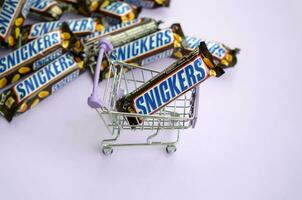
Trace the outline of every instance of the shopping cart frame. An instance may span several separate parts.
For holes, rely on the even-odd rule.
[[[109,76],[102,81],[105,82],[105,89],[102,94],[102,101],[104,106],[96,109],[99,115],[106,126],[107,130],[112,133],[112,138],[104,139],[101,144],[103,155],[109,155],[113,153],[113,147],[149,146],[166,146],[166,152],[170,154],[176,151],[176,145],[179,141],[180,137],[180,131],[189,128],[194,128],[197,119],[198,105],[199,87],[194,88],[176,99],[168,105],[162,108],[157,112],[151,115],[147,115],[131,113],[118,112],[116,109],[116,101],[146,82],[151,78],[160,72],[160,71],[145,67],[130,64],[119,61],[110,61],[109,66]],[[122,130],[139,131],[150,131],[153,133],[147,137],[145,142],[121,143],[118,140],[121,134]],[[158,135],[161,130],[176,130],[176,139],[172,141],[152,141]],[[127,117],[137,117],[142,119],[142,123],[135,125],[130,125],[127,120]],[[96,62],[95,65],[90,65],[91,69],[95,68]],[[141,73],[141,77],[137,75]]]

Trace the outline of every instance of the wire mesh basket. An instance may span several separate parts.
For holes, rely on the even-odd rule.
[[[149,80],[161,71],[125,63],[118,61],[111,61],[108,78],[104,80],[105,84],[105,88],[101,95],[102,101],[104,106],[96,109],[99,115],[105,124],[108,131],[112,132],[112,138],[108,139],[102,141],[102,152],[106,155],[113,153],[113,147],[128,146],[164,145],[168,154],[176,151],[176,143],[179,141],[180,131],[186,129],[193,127],[194,128],[197,118],[199,88],[197,87],[187,92],[164,107],[152,115],[147,115],[130,113],[118,112],[116,109],[116,103],[118,99],[131,92]],[[137,131],[150,131],[153,133],[146,138],[146,142],[140,143],[120,143],[118,140],[122,130]],[[162,130],[176,130],[176,139],[170,142],[156,141],[152,141],[158,134]],[[137,125],[130,125],[127,120],[127,117],[139,117],[143,121]]]

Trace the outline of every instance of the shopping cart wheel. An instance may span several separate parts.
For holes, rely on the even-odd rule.
[[[113,151],[112,147],[108,146],[104,146],[102,149],[102,153],[107,156],[112,154],[113,152]]]
[[[172,154],[172,153],[176,152],[177,149],[175,145],[167,145],[166,150],[166,151],[168,154]]]

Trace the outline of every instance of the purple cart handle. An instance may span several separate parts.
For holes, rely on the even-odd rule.
[[[199,91],[200,85],[197,85],[195,88],[195,107],[194,105],[195,118],[193,120],[192,124],[192,128],[195,128],[195,126],[197,122],[198,118],[199,104]]]
[[[100,42],[100,49],[96,68],[94,77],[93,88],[91,96],[89,97],[87,102],[90,107],[93,108],[100,108],[105,106],[104,102],[98,98],[97,91],[99,80],[101,68],[103,57],[105,52],[108,52],[113,50],[113,46],[112,45],[108,40],[104,39],[103,38]]]

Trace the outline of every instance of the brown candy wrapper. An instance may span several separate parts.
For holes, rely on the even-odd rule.
[[[67,52],[49,64],[40,69],[8,89],[1,94],[0,95],[0,113],[3,117],[9,121],[11,121],[15,115],[22,113],[34,107],[39,103],[68,84],[85,71],[83,60],[79,57],[69,52]]]
[[[75,53],[80,53],[83,49],[82,43],[80,41],[77,37],[73,35],[66,23],[63,24],[60,30],[54,31],[44,35],[30,42],[5,56],[0,59],[0,89],[12,83],[15,83],[21,79],[34,71],[38,70],[41,65],[40,60],[45,59],[44,57],[50,54],[59,50],[63,53],[70,50]]]
[[[90,16],[92,12],[93,13],[97,16],[99,16],[103,18],[104,22],[110,25],[114,25],[130,21],[138,17],[139,13],[141,12],[141,8],[129,4],[121,1],[111,0],[102,0],[104,1],[96,0],[78,0],[81,5],[83,5],[79,10],[80,13],[86,15]]]
[[[151,9],[162,7],[169,7],[170,3],[170,0],[123,0],[124,2],[140,7],[144,8]]]
[[[21,33],[21,27],[23,24],[29,12],[29,10],[34,0],[3,0],[1,1],[0,2],[0,47],[15,47],[18,43]]]
[[[163,29],[134,41],[119,47],[115,48],[111,53],[109,59],[122,61],[130,64],[143,66],[150,63],[158,61],[160,59],[169,57],[175,54],[179,54],[182,49],[182,42],[184,39],[184,34],[180,25],[181,24],[174,24],[169,28]],[[104,61],[102,75],[101,79],[110,77],[113,74],[109,70],[110,68],[106,65],[109,61]]]
[[[87,16],[91,16],[92,13],[97,12],[97,11],[101,6],[104,1],[105,0],[78,0],[79,4],[83,6],[78,6],[77,11],[81,14]]]
[[[135,125],[140,124],[143,120],[143,116],[154,114],[166,105],[203,82],[211,76],[220,77],[224,72],[220,66],[215,65],[211,55],[208,50],[204,42],[202,42],[197,49],[177,61],[136,89],[132,92],[123,97],[117,101],[116,106],[117,111],[127,113],[140,114],[142,117],[127,117],[127,121],[135,128]]]
[[[55,0],[35,0],[31,7],[30,11],[29,16],[38,20],[42,20],[41,19],[48,21],[55,21],[60,19],[63,13],[63,5],[59,2]]]
[[[237,61],[237,54],[241,51],[238,48],[232,49],[228,47],[222,43],[209,40],[204,40],[193,37],[187,36],[183,42],[183,48],[181,52],[181,53],[176,54],[172,55],[176,58],[180,58],[184,55],[191,53],[199,45],[201,41],[204,41],[213,57],[214,61],[216,64],[220,64],[224,68],[234,67],[236,65]]]
[[[61,4],[63,11],[69,12],[70,11],[76,11],[81,5],[79,4],[79,0],[56,0]]]
[[[57,30],[59,30],[63,23],[66,22],[68,25],[72,33],[77,36],[83,36],[103,31],[105,27],[101,22],[99,19],[95,19],[86,17],[85,18],[81,18],[63,21],[47,22],[36,23],[31,25],[27,25],[23,27],[22,36],[22,44],[24,44],[32,40],[42,36],[50,32]]]
[[[152,33],[154,29],[158,31],[158,27],[161,22],[150,18],[138,18],[140,19],[135,19],[128,22],[123,23],[111,26],[106,26],[103,31],[97,32],[96,32],[85,37],[84,36],[83,43],[86,45],[96,44],[97,45],[100,40],[105,37],[110,40],[110,41],[114,47],[120,46],[122,46],[118,44],[124,44],[134,39],[131,38],[139,38],[145,36],[144,34],[147,33],[151,34]],[[139,29],[140,31],[137,30]],[[112,39],[109,38],[111,37]]]

